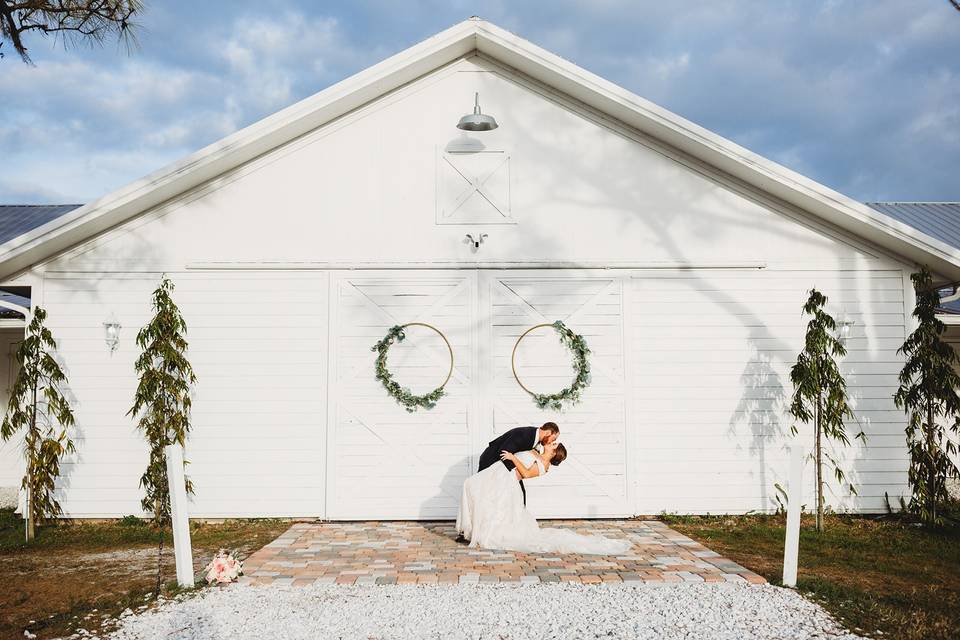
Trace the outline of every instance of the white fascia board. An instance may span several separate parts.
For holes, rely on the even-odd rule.
[[[88,204],[0,245],[0,278],[4,278],[93,236],[210,180],[321,126],[441,66],[475,51],[475,21],[467,21],[459,24],[330,87]]]
[[[439,67],[476,50],[527,75],[640,132],[662,142],[745,183],[892,251],[912,262],[928,264],[935,273],[960,281],[960,251],[946,244],[760,156],[492,24],[471,18],[398,54],[137,181],[0,246],[0,277],[8,276],[183,193],[347,113]]]
[[[478,26],[477,47],[479,51],[620,121],[741,181],[892,251],[914,262],[929,265],[932,270],[945,276],[960,277],[960,250],[744,148],[561,58],[490,23],[480,22]]]
[[[937,314],[936,316],[940,321],[949,326],[953,326],[960,325],[960,314]]]

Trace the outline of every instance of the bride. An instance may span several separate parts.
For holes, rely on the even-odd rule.
[[[526,510],[518,480],[535,478],[546,474],[552,466],[558,466],[567,456],[566,448],[560,442],[544,445],[543,453],[533,450],[515,454],[505,451],[501,453],[501,460],[512,462],[516,468],[512,470],[503,464],[494,464],[468,478],[464,483],[461,502],[456,525],[462,536],[470,541],[469,546],[536,553],[550,553],[624,555],[631,547],[631,541],[612,539],[597,535],[583,535],[567,529],[541,528],[530,512]]]

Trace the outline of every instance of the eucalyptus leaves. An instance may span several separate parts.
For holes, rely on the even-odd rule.
[[[23,431],[23,449],[27,467],[20,487],[26,492],[26,536],[28,541],[34,538],[36,522],[59,517],[63,512],[55,491],[63,458],[75,451],[72,433],[75,421],[66,390],[67,378],[56,357],[57,344],[46,324],[47,312],[37,306],[15,355],[19,369],[11,390],[6,414],[0,426],[0,443],[8,440]]]
[[[912,315],[916,320],[916,328],[907,338],[898,353],[905,355],[905,363],[899,377],[900,386],[894,397],[896,405],[907,412],[906,438],[910,461],[909,478],[912,494],[908,508],[928,525],[942,525],[951,500],[947,482],[951,479],[960,479],[960,469],[956,462],[957,447],[954,442],[960,433],[960,377],[957,372],[958,357],[953,347],[944,340],[946,326],[937,318],[940,296],[930,271],[925,267],[911,276],[916,292],[916,305]]]
[[[590,384],[590,369],[588,358],[590,351],[583,336],[575,333],[562,322],[558,320],[550,324],[535,325],[526,331],[520,336],[515,344],[511,358],[511,364],[515,378],[520,386],[530,395],[539,408],[543,409],[548,408],[559,411],[563,409],[565,405],[573,405],[579,402],[582,390]],[[569,386],[554,394],[539,394],[527,388],[522,382],[516,372],[515,359],[517,348],[524,337],[532,331],[544,327],[552,327],[557,333],[561,343],[571,351],[573,358],[573,367],[576,373],[574,380]]]
[[[790,407],[791,414],[801,422],[812,424],[814,433],[814,454],[816,485],[816,527],[818,532],[823,531],[824,497],[823,458],[827,457],[834,466],[834,472],[838,482],[844,482],[845,476],[837,460],[825,450],[823,439],[830,439],[847,446],[850,442],[845,427],[845,420],[854,416],[848,402],[846,383],[836,359],[845,356],[847,352],[841,340],[835,336],[836,321],[825,309],[829,299],[816,289],[811,289],[803,310],[804,315],[812,316],[807,326],[803,350],[792,367],[790,375],[794,388],[794,394]],[[866,435],[862,431],[855,437],[865,441]],[[856,490],[851,483],[850,492],[856,495]],[[798,431],[795,425],[791,430],[795,435]]]
[[[409,412],[414,412],[420,408],[429,409],[434,408],[439,399],[445,395],[444,387],[451,378],[453,367],[453,354],[449,342],[442,332],[432,326],[425,323],[410,323],[403,325],[396,325],[390,328],[385,336],[370,349],[378,353],[375,366],[375,378],[380,380],[389,395],[395,398],[397,402]],[[410,326],[422,326],[433,330],[444,340],[450,354],[450,365],[445,381],[438,387],[425,395],[417,395],[395,381],[387,366],[387,357],[390,347],[396,342],[401,342],[406,339],[405,328]]]

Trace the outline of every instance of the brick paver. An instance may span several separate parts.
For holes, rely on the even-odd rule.
[[[582,532],[632,540],[634,546],[626,556],[531,554],[508,551],[473,549],[455,542],[456,531],[453,522],[345,522],[295,523],[276,539],[246,559],[241,581],[258,584],[278,583],[299,586],[315,583],[330,584],[434,584],[509,582],[534,583],[576,582],[587,584],[653,582],[766,582],[762,577],[723,557],[656,520],[590,520],[586,521],[552,521],[544,526],[570,528]]]

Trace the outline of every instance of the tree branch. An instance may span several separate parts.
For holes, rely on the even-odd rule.
[[[0,0],[0,39],[10,41],[24,62],[31,63],[23,37],[23,33],[38,32],[47,35],[64,34],[66,38],[75,34],[78,39],[90,43],[101,43],[108,33],[115,32],[120,39],[132,38],[133,19],[142,9],[142,0]]]

